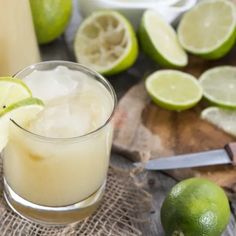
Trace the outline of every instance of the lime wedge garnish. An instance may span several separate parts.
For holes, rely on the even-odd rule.
[[[34,118],[44,107],[44,106],[43,102],[39,99],[30,97],[8,106],[8,107],[0,112],[0,128],[1,132],[0,139],[0,153],[7,143],[8,139],[8,130],[10,119],[11,119],[17,122],[17,124],[22,125],[26,123],[30,120]]]
[[[10,77],[0,77],[0,112],[1,114],[2,110],[6,108],[13,103],[17,102],[21,100],[32,96],[30,89],[25,84],[23,81]]]
[[[204,96],[211,102],[221,106],[232,108],[236,108],[236,67],[230,66],[219,66],[221,67],[216,67],[212,69],[207,70],[205,73],[203,73],[199,80],[200,84],[202,87]]]
[[[139,36],[141,45],[145,53],[147,54],[160,65],[170,67],[182,67],[187,65],[188,59],[187,55],[180,45],[175,31],[174,30],[171,25],[166,22],[161,15],[159,15],[156,11],[148,10],[144,12],[139,30]]]
[[[75,54],[78,62],[89,66],[98,72],[102,74],[110,75],[115,74],[124,70],[130,67],[135,61],[137,57],[138,53],[138,46],[137,41],[134,30],[131,25],[125,17],[116,11],[107,10],[105,11],[96,11],[83,21],[78,30],[76,34],[74,45]]]
[[[175,110],[179,111],[187,109],[192,107],[199,102],[202,97],[202,89],[199,84],[196,78],[189,74],[185,73],[175,70],[161,70],[163,71],[158,71],[152,74],[147,78],[146,83],[146,88],[148,92],[152,98],[155,103],[164,108],[171,110]]]
[[[236,111],[234,110],[227,109],[216,107],[209,107],[202,111],[201,116],[201,118],[207,121],[212,124],[221,129],[227,133],[231,135],[236,136]]]
[[[231,49],[235,42],[236,34],[236,13],[235,2],[228,0],[203,0],[191,10],[186,13],[182,18],[179,25],[178,30],[179,41],[184,48],[188,51],[194,54],[200,55],[205,58],[210,59],[215,59],[219,58],[223,56]]]

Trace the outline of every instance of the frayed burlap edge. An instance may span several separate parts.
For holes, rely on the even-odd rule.
[[[1,192],[0,199],[0,235],[4,236],[75,236],[79,235],[83,236],[87,235],[96,236],[132,236],[141,235],[141,233],[135,226],[138,221],[145,221],[146,217],[144,217],[143,212],[148,211],[151,201],[151,196],[141,187],[140,182],[136,177],[137,176],[136,171],[125,171],[121,169],[109,167],[107,183],[105,195],[102,203],[99,209],[91,216],[80,222],[64,227],[59,227],[45,226],[30,222],[30,221],[23,219],[12,211],[8,207],[3,199],[2,192],[3,186],[1,178],[0,187]],[[2,165],[0,162],[0,175],[2,178]]]

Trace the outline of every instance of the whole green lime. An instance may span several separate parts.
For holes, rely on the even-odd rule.
[[[229,221],[230,213],[229,203],[226,195],[222,189],[214,183],[208,180],[199,178],[191,178],[183,181],[174,186],[166,198],[161,209],[161,221],[166,234],[166,236],[220,236],[226,227]]]
[[[69,22],[71,16],[72,8],[72,0],[30,0],[31,7],[33,20],[35,28],[36,34],[39,44],[45,44],[50,42],[54,40],[61,35],[64,31]]]

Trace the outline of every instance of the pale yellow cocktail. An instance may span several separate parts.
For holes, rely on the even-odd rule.
[[[109,83],[97,74],[85,68],[73,63],[57,62],[48,63],[52,66],[44,68],[47,63],[39,63],[41,67],[32,69],[27,73],[23,71],[20,76],[31,89],[34,95],[42,99],[45,103],[45,109],[33,120],[26,124],[19,124],[11,122],[10,126],[9,141],[3,153],[4,161],[4,175],[6,188],[5,195],[10,195],[12,190],[18,199],[7,196],[9,202],[12,207],[26,217],[50,223],[66,223],[77,220],[94,210],[102,195],[106,179],[112,140],[112,128],[111,117],[114,111],[115,103],[115,95]],[[32,206],[29,212],[25,207],[24,200]],[[60,214],[59,221],[57,217],[58,209],[64,211],[64,216]],[[36,211],[32,213],[33,209],[39,207],[41,212]]]

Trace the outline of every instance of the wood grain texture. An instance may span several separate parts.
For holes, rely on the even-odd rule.
[[[116,125],[114,143],[114,149],[135,161],[143,161],[148,159],[169,156],[179,154],[196,152],[210,150],[224,147],[227,143],[235,141],[236,139],[210,124],[200,119],[200,112],[209,104],[204,100],[197,106],[189,110],[181,112],[168,111],[159,107],[150,101],[149,97],[144,87],[144,82],[140,82],[128,91],[124,97],[120,101],[116,117]],[[202,176],[212,180],[224,187],[236,192],[236,168],[229,165],[217,166],[199,168],[178,170],[170,171],[169,174],[179,180],[194,176]],[[208,61],[192,56],[188,67],[183,70],[198,77],[208,68],[214,66],[227,64],[234,65],[236,61],[234,59],[235,49],[221,60],[215,61]]]

